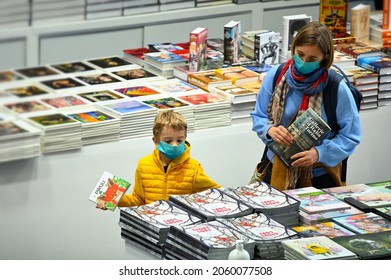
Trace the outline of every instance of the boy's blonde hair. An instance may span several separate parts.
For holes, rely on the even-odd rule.
[[[187,135],[187,123],[184,117],[179,113],[172,110],[168,110],[166,111],[160,111],[157,115],[154,122],[153,131],[153,136],[157,139],[159,139],[159,136],[164,128],[169,127],[170,127],[176,130],[183,130],[185,131],[185,135]]]

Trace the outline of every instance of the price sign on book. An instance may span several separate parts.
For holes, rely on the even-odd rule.
[[[131,184],[125,180],[106,171],[105,171],[94,188],[88,199],[97,204],[101,208],[105,208],[109,210],[114,211],[118,205],[120,200]]]

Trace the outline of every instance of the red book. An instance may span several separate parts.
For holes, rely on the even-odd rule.
[[[143,64],[144,66],[144,55],[147,53],[153,52],[151,49],[142,47],[143,48],[139,48],[127,49],[123,50],[124,56],[124,58],[132,62],[142,66]]]
[[[206,63],[206,43],[208,30],[206,29],[208,28],[198,27],[197,28],[190,32],[190,36],[189,57],[189,70],[194,72],[197,71],[201,70]]]

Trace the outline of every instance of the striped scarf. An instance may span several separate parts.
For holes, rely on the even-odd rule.
[[[279,125],[282,117],[289,88],[293,88],[304,93],[301,105],[298,109],[297,118],[301,116],[307,108],[311,108],[319,115],[321,115],[322,92],[327,83],[328,77],[328,71],[321,68],[310,76],[302,75],[296,70],[292,59],[289,59],[284,65],[276,83],[275,88],[267,109],[267,113],[269,120],[269,124]],[[299,179],[301,186],[311,186],[311,175],[312,167],[292,167],[288,170],[276,156],[274,159],[271,185],[281,190],[290,189],[295,188]]]

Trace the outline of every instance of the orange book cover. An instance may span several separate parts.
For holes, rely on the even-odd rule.
[[[320,0],[320,8],[319,21],[324,24],[327,25],[332,33],[334,38],[347,37],[347,26],[348,4],[348,0]]]

